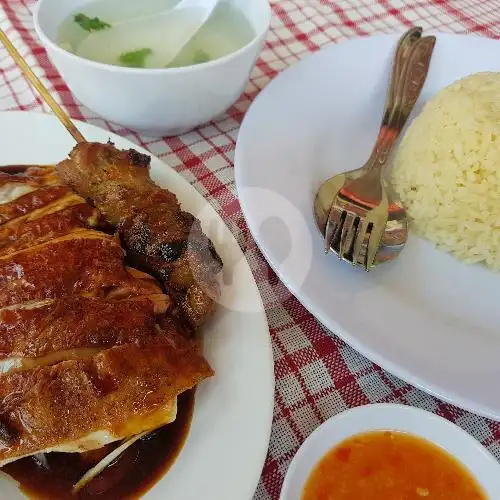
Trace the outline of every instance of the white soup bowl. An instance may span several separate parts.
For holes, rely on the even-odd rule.
[[[76,98],[86,106],[106,119],[140,132],[154,136],[179,135],[220,115],[234,103],[243,91],[260,52],[269,27],[271,12],[268,0],[224,0],[242,11],[252,27],[255,35],[251,42],[239,50],[221,58],[202,64],[178,68],[167,68],[151,69],[123,67],[99,63],[77,56],[56,44],[59,26],[70,14],[89,4],[89,0],[39,0],[34,11],[34,22],[36,31],[51,60]]]

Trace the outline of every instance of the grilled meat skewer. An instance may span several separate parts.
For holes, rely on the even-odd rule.
[[[150,273],[162,281],[177,307],[178,316],[192,328],[199,328],[212,313],[220,293],[217,277],[222,268],[222,262],[212,243],[203,233],[200,222],[192,215],[182,210],[176,196],[169,191],[158,187],[149,176],[150,157],[134,150],[120,151],[111,144],[91,143],[77,143],[67,159],[57,165],[57,172],[62,181],[74,189],[77,193],[91,202],[103,215],[110,224],[116,227],[131,263],[136,267]]]

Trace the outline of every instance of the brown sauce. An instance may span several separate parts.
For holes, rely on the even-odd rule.
[[[90,452],[86,454],[51,453],[45,455],[46,460],[43,464],[38,458],[30,457],[6,465],[2,470],[20,483],[21,491],[30,498],[38,500],[126,500],[139,498],[151,488],[171,467],[185,443],[192,419],[194,403],[194,390],[179,395],[177,417],[174,422],[155,431],[132,445],[111,465],[76,495],[72,494],[72,487],[87,471],[103,458],[103,454]],[[113,447],[106,450],[112,451]]]

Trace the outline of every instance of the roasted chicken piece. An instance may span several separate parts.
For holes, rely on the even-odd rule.
[[[120,151],[111,144],[91,143],[79,143],[72,151],[68,159],[57,165],[57,173],[63,181],[98,208],[110,224],[116,226],[122,242],[133,265],[153,275],[162,281],[175,303],[180,318],[194,328],[200,327],[212,313],[220,293],[217,276],[223,265],[212,243],[203,233],[200,222],[192,215],[182,210],[175,195],[167,190],[159,188],[149,177],[150,157],[133,150]]]
[[[105,222],[98,210],[87,204],[83,198],[71,192],[69,188],[61,184],[56,174],[55,167],[49,166],[41,168],[29,167],[23,175],[10,175],[0,171],[0,254],[4,255],[66,234],[77,228],[92,228],[107,229]]]
[[[163,294],[162,288],[151,276],[124,266],[124,253],[117,238],[89,228],[103,227],[104,222],[98,210],[89,206],[81,197],[70,192],[69,187],[60,185],[54,167],[29,168],[25,175],[12,175],[2,174],[0,190],[4,188],[0,213],[14,215],[0,223],[0,307],[35,300],[52,299],[69,295],[84,295],[97,297],[120,298],[132,296]],[[47,190],[53,190],[47,199]]]
[[[52,166],[43,167],[27,166],[19,166],[8,166],[13,172],[17,170],[24,174],[18,176],[10,174],[6,172],[0,172],[0,203],[4,203],[19,199],[21,196],[46,186],[61,184],[57,177],[55,170]]]
[[[125,344],[100,351],[90,357],[76,358],[59,362],[55,365],[43,366],[21,371],[14,370],[0,376],[0,466],[23,457],[41,452],[59,451],[78,452],[99,448],[113,441],[154,429],[175,420],[176,397],[213,373],[211,369],[192,342],[175,333],[159,332],[156,336],[146,337],[139,342]]]
[[[44,207],[12,220],[0,226],[0,254],[4,255],[66,234],[77,228],[96,227],[100,226],[100,215],[98,211],[82,201],[80,196],[69,194]]]
[[[163,291],[151,277],[136,278],[126,268],[123,262],[124,256],[123,251],[116,239],[103,233],[91,230],[78,230],[58,238],[4,256],[0,255],[0,307],[35,300],[40,300],[75,295],[83,295],[96,297],[121,298],[132,296],[157,294]]]
[[[70,189],[68,187],[60,185],[49,185],[36,190],[31,191],[10,202],[7,202],[0,205],[0,223],[4,223],[11,220],[26,214],[34,210],[45,206],[51,203],[65,195],[70,193]]]
[[[52,167],[28,169],[24,175],[0,175],[0,466],[32,454],[55,451],[80,452],[100,448],[111,442],[134,436],[171,422],[176,418],[177,396],[214,373],[193,341],[187,340],[175,321],[164,316],[171,301],[154,277],[124,264],[124,251],[118,238],[97,230],[103,228],[103,219],[98,211],[60,183]]]
[[[101,349],[140,341],[158,335],[157,325],[157,314],[165,311],[168,305],[168,297],[161,294],[150,296],[137,297],[121,300],[88,298],[79,296],[25,303],[0,309],[0,373],[48,364],[75,356],[82,356],[86,353],[92,354]]]

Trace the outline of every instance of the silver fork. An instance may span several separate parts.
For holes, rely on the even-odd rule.
[[[328,253],[330,249],[342,259],[354,265],[362,265],[367,271],[374,267],[382,238],[389,222],[393,227],[395,221],[390,219],[391,210],[398,213],[397,224],[406,229],[407,220],[401,204],[383,176],[383,168],[386,164],[390,153],[419,96],[427,75],[436,39],[432,36],[421,38],[422,28],[412,28],[400,39],[394,61],[390,85],[383,119],[378,137],[370,158],[361,168],[334,176],[323,183],[316,197],[314,207],[317,224],[324,237],[325,252]],[[394,243],[399,248],[398,252],[384,256],[384,260],[389,260],[397,255],[406,242],[407,230],[396,231],[391,227],[391,234],[405,239]]]

